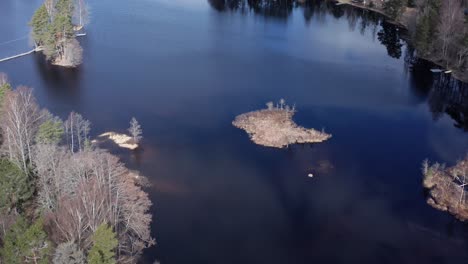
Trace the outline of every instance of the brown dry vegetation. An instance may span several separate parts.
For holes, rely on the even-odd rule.
[[[468,203],[466,197],[466,186],[468,182],[467,173],[468,175],[468,154],[464,160],[459,161],[455,166],[447,168],[443,164],[436,163],[430,166],[426,160],[423,164],[423,173],[424,177],[423,184],[424,188],[429,189],[429,195],[427,199],[428,204],[439,210],[446,211],[453,215],[458,219],[462,221],[468,220]]]
[[[313,143],[322,142],[330,138],[332,135],[312,129],[307,129],[300,127],[293,122],[292,118],[295,112],[285,108],[273,108],[271,109],[265,109],[242,114],[236,117],[232,124],[236,127],[243,129],[248,133],[252,141],[260,145],[280,148],[297,143]]]

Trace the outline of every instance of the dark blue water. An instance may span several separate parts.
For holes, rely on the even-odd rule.
[[[69,70],[50,66],[37,54],[0,64],[0,71],[7,73],[14,84],[32,86],[41,105],[64,118],[70,110],[80,112],[92,122],[94,135],[107,131],[124,131],[133,115],[139,120],[144,130],[143,148],[139,151],[113,150],[132,168],[141,170],[153,184],[148,190],[154,203],[152,231],[158,245],[145,251],[142,263],[152,263],[156,258],[163,263],[452,263],[468,262],[468,227],[427,205],[421,183],[420,166],[424,159],[452,163],[464,156],[468,148],[467,89],[432,76],[425,62],[418,63],[411,72],[405,62],[412,60],[411,50],[405,43],[405,32],[383,22],[378,16],[313,0],[304,5],[279,1],[262,4],[257,1],[189,0],[90,0],[91,20],[86,37],[80,39],[84,52],[84,64],[77,69]],[[284,149],[272,149],[254,145],[244,132],[230,125],[236,115],[264,107],[265,102],[281,98],[297,106],[296,123],[306,127],[323,128],[334,136],[329,142],[313,145],[299,145]],[[28,39],[9,41],[24,37],[28,31],[27,22],[41,0],[3,0],[0,4],[0,44],[0,56],[4,56],[28,49]],[[311,179],[306,176],[311,172],[316,176]]]

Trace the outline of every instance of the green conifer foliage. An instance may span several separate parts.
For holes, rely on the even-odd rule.
[[[92,237],[93,245],[88,254],[88,264],[115,264],[116,262],[115,255],[115,251],[114,251],[118,244],[118,241],[115,234],[112,229],[108,224],[101,224],[96,230]]]
[[[4,263],[14,264],[29,263],[45,264],[50,262],[48,256],[50,249],[50,243],[47,239],[47,236],[43,229],[42,219],[39,219],[30,226],[28,226],[27,222],[23,217],[19,217],[14,225],[10,229],[5,238],[3,247],[0,251]]]
[[[0,209],[8,211],[20,207],[22,203],[26,201],[32,196],[33,192],[33,186],[29,177],[17,166],[9,161],[5,159],[0,159]]]

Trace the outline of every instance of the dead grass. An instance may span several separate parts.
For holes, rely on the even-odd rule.
[[[468,181],[467,175],[468,169],[468,156],[463,160],[459,161],[455,166],[447,168],[443,165],[437,163],[430,166],[425,163],[423,167],[424,180],[423,181],[423,186],[430,191],[427,199],[427,203],[437,209],[448,212],[453,215],[458,219],[462,221],[468,220],[468,203],[466,195],[466,185]]]
[[[331,135],[312,129],[306,129],[298,126],[292,121],[293,111],[288,111],[284,109],[275,109],[270,110],[266,109],[247,113],[237,116],[233,123],[234,126],[245,130],[249,135],[252,141],[257,144],[269,147],[283,148],[291,144],[300,143],[313,143],[322,142],[330,138]]]
[[[125,148],[133,150],[137,148],[138,148],[138,144],[134,143],[131,137],[125,134],[120,134],[113,132],[107,132],[98,136],[98,138],[107,138],[111,140],[119,146]]]

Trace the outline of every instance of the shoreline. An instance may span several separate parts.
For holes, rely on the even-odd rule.
[[[406,25],[402,22],[393,20],[392,18],[387,15],[384,11],[377,8],[373,8],[365,5],[354,3],[350,0],[333,0],[331,1],[335,3],[335,5],[347,5],[364,10],[368,10],[379,14],[383,16],[387,19],[387,22],[395,25],[405,29],[408,29],[408,25]]]
[[[372,8],[362,4],[354,3],[350,0],[331,0],[337,5],[348,5],[352,7],[361,9],[362,10],[368,10],[376,13],[381,15],[385,17],[387,23],[389,23],[399,27],[405,30],[409,30],[408,21],[413,17],[414,8],[406,8],[406,10],[401,16],[400,20],[407,20],[405,21],[396,21],[387,15],[383,10],[376,8]],[[461,82],[468,83],[468,76],[464,77],[462,73],[459,70],[447,68],[446,66],[443,66],[443,62],[437,61],[437,59],[424,56],[417,55],[416,57],[423,60],[430,62],[446,71],[451,71],[450,76],[456,80]],[[410,38],[405,41],[409,42],[413,42]]]

